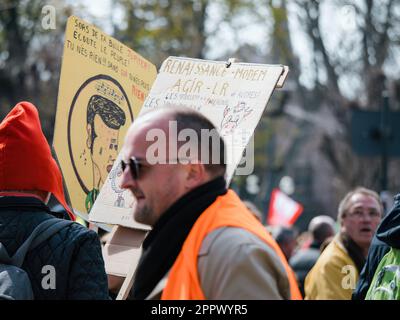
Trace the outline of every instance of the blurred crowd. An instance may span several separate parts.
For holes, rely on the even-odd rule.
[[[204,148],[198,147],[195,161],[186,163],[149,164],[144,157],[150,145],[145,138],[150,129],[166,130],[170,121],[176,121],[178,132],[191,128],[197,133],[204,129],[216,129],[207,118],[192,110],[172,107],[143,115],[131,126],[125,138],[123,150],[121,187],[131,191],[137,202],[132,212],[136,221],[153,227],[145,239],[129,293],[128,299],[291,299],[324,300],[377,299],[400,299],[400,195],[395,197],[394,206],[385,214],[381,199],[375,191],[362,187],[349,190],[338,205],[336,217],[316,213],[309,223],[307,231],[301,233],[293,226],[266,226],[262,224],[262,214],[254,204],[240,199],[235,192],[227,187],[225,161],[203,163]],[[73,221],[77,219],[65,200],[61,173],[43,134],[37,110],[30,102],[23,102],[16,105],[0,124],[0,299],[106,299],[115,298],[123,282],[111,285],[111,276],[106,274],[100,239],[105,243],[109,241],[109,234],[98,234],[81,223],[71,222],[60,227],[60,221]],[[218,137],[218,148],[207,145],[210,159],[224,147],[223,139]],[[60,204],[51,210],[47,205],[51,193]]]

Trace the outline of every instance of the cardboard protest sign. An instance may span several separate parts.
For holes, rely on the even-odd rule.
[[[124,137],[128,128],[137,116],[157,74],[155,66],[132,50],[95,27],[76,17],[72,16],[68,19],[65,36],[65,42],[59,88],[54,138],[53,144],[63,175],[72,206],[76,214],[88,221],[88,213],[92,208],[104,182],[115,173],[110,170],[122,146]],[[118,185],[110,184],[116,195],[114,202],[115,207],[121,203],[120,190]],[[132,201],[123,203],[126,208],[132,207]]]
[[[110,235],[110,239],[103,248],[103,256],[106,262],[105,266],[107,274],[123,277],[125,277],[132,265],[136,266],[140,256],[142,243],[147,231],[139,230],[140,229],[122,228],[114,227]]]
[[[292,226],[294,223],[303,211],[303,206],[299,203],[292,199],[279,189],[275,189],[272,191],[267,222],[270,225]]]
[[[282,86],[288,71],[287,67],[280,65],[269,65],[212,61],[175,57],[170,57],[163,62],[158,75],[143,105],[140,114],[156,109],[167,107],[171,105],[188,107],[197,110],[210,119],[219,130],[225,141],[227,150],[227,179],[229,183],[237,166],[242,158],[242,154],[249,142],[275,87]],[[145,228],[133,219],[132,208],[120,207],[115,205],[111,199],[118,197],[111,184],[119,185],[119,178],[121,174],[120,161],[116,161],[107,181],[103,187],[90,215],[90,221],[114,224],[134,228]],[[245,157],[245,166],[240,168],[242,174],[250,174],[253,169],[253,157]],[[123,193],[123,203],[134,203],[133,197],[128,193]]]

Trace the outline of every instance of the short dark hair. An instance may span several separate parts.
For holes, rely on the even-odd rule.
[[[94,123],[95,115],[98,114],[102,120],[109,128],[114,129],[118,129],[126,123],[126,117],[124,111],[116,104],[110,100],[102,96],[98,95],[93,95],[89,100],[87,108],[87,124],[90,124],[92,126],[91,135],[91,142],[90,149],[93,153],[93,145],[94,141],[97,136],[95,132]]]
[[[320,244],[322,244],[324,240],[330,236],[332,236],[332,226],[326,223],[321,223],[321,224],[317,226],[314,230],[313,235],[314,240]]]
[[[226,152],[225,143],[223,139],[214,124],[207,118],[200,113],[192,109],[186,108],[174,108],[171,112],[172,117],[177,123],[177,131],[178,135],[183,129],[190,129],[194,130],[198,137],[202,137],[202,130],[206,130],[212,132],[213,136],[208,136],[208,150],[204,150],[205,145],[203,140],[199,148],[198,160],[203,160],[202,156],[204,153],[208,154],[208,158],[204,164],[207,171],[213,176],[221,176],[225,175],[226,169]],[[215,164],[213,160],[215,156],[219,156],[218,160]],[[185,142],[179,142],[183,144]]]
[[[335,222],[332,217],[325,215],[318,215],[320,216],[316,216],[311,220],[309,224],[308,231],[312,234],[314,241],[318,243],[320,246],[324,241],[325,239],[334,234],[334,230]]]
[[[281,245],[289,242],[293,240],[296,240],[297,235],[297,231],[295,229],[283,226],[276,226],[275,228],[274,226],[272,233],[273,237],[278,244]]]

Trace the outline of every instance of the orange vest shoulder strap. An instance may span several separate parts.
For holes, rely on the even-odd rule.
[[[199,282],[197,268],[197,257],[203,240],[207,234],[220,227],[239,227],[248,230],[266,242],[276,252],[284,266],[288,276],[292,299],[301,299],[301,295],[297,285],[296,279],[292,270],[289,266],[281,250],[275,241],[262,224],[258,222],[254,216],[249,212],[234,191],[229,190],[226,194],[217,198],[216,201],[203,212],[194,225],[183,245],[182,249],[170,271],[167,284],[162,295],[162,299],[205,299]]]

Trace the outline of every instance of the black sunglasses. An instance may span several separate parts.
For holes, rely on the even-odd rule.
[[[128,160],[130,161],[127,163],[123,160],[121,160],[121,166],[123,173],[128,165],[133,179],[135,179],[135,180],[139,178],[139,172],[142,165],[139,160],[134,157],[132,157]]]
[[[144,166],[149,166],[149,164],[144,165],[141,161],[143,160],[139,160],[134,157],[131,157],[128,163],[123,160],[122,159],[120,163],[122,170],[123,173],[128,166],[129,166],[131,174],[133,179],[139,179],[139,175],[140,169],[141,168]],[[188,161],[188,159],[177,159],[173,160],[168,160],[170,161],[174,161],[179,162],[184,160]]]

